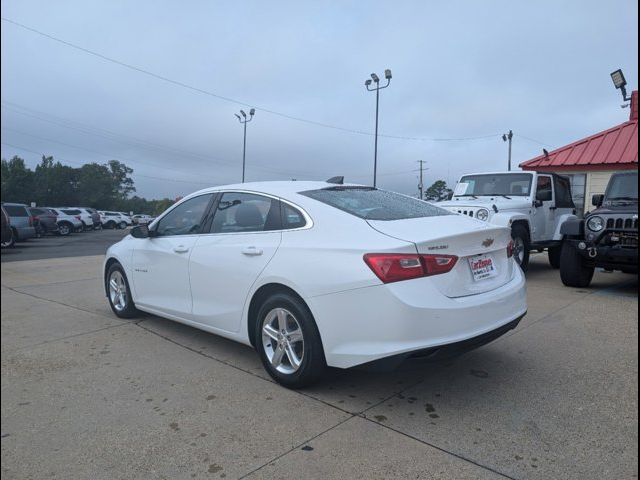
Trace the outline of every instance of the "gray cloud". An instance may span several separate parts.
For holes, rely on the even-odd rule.
[[[539,153],[543,143],[553,148],[624,121],[629,112],[620,110],[621,99],[610,83],[609,72],[622,66],[631,86],[637,87],[637,3],[629,1],[519,2],[295,2],[134,2],[29,1],[2,3],[2,16],[149,71],[262,108],[359,131],[373,131],[374,98],[362,85],[370,72],[393,68],[393,84],[381,93],[381,132],[390,135],[432,138],[474,137],[514,130],[514,156],[516,163]],[[148,197],[177,196],[209,184],[236,182],[240,175],[242,129],[233,116],[240,106],[151,78],[2,22],[2,101],[3,142],[50,154],[69,162],[121,160],[133,167],[138,193]],[[326,178],[340,173],[362,183],[371,182],[373,137],[314,126],[260,111],[249,126],[247,160],[249,180]],[[464,172],[505,168],[506,148],[499,136],[471,141],[422,141],[381,138],[379,160],[380,186],[412,193],[416,190],[417,159],[427,160],[427,183],[441,177],[451,181]],[[33,166],[38,155],[2,145],[2,157],[20,154]]]

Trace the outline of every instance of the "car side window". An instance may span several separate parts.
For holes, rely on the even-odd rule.
[[[226,192],[222,194],[214,215],[210,233],[231,233],[268,231],[281,229],[280,202],[271,198],[260,195],[247,193]]]
[[[185,235],[201,233],[201,222],[208,205],[212,197],[212,194],[205,194],[185,201],[170,211],[159,221],[155,230],[156,236],[164,236]]]
[[[564,177],[556,176],[555,175],[554,179],[556,195],[556,207],[561,208],[575,208],[571,193],[571,188],[569,179]]]
[[[552,192],[552,181],[550,176],[539,176],[537,180],[536,199],[543,201],[549,201],[553,199]]]
[[[301,228],[306,225],[306,221],[304,215],[297,209],[285,203],[281,203],[282,227],[284,229],[292,229]]]

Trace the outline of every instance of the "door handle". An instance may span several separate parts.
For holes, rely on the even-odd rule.
[[[242,253],[245,255],[251,256],[255,256],[262,255],[263,251],[254,246],[250,246],[242,249]]]
[[[176,253],[185,253],[189,251],[189,248],[182,245],[179,245],[175,247],[174,246],[173,251]]]

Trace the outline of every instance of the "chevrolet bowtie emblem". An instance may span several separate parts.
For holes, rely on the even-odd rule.
[[[494,243],[494,239],[492,238],[487,238],[482,242],[482,246],[485,247],[489,247]]]

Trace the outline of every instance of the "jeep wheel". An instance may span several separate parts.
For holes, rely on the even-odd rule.
[[[586,265],[586,261],[580,254],[575,247],[568,242],[565,242],[562,248],[560,260],[560,273],[563,284],[570,287],[580,288],[584,288],[589,286],[594,275],[595,267]]]
[[[513,240],[514,248],[513,252],[514,258],[524,272],[526,272],[528,268],[530,253],[530,243],[528,231],[523,225],[516,224],[512,228],[511,234]]]
[[[554,247],[548,247],[548,256],[549,262],[552,268],[556,269],[560,268],[560,261],[562,249],[562,244]]]

